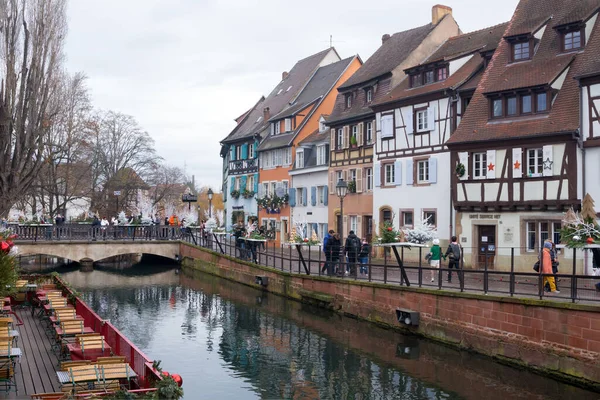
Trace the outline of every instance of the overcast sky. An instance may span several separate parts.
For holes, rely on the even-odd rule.
[[[245,0],[233,1],[197,0],[71,0],[69,7],[69,34],[67,44],[68,67],[71,72],[82,71],[87,74],[95,108],[110,109],[133,115],[155,141],[158,152],[169,164],[184,167],[188,175],[195,175],[198,185],[210,185],[220,191],[222,168],[219,143],[234,127],[234,119],[253,105],[262,94],[267,95],[280,80],[282,71],[289,71],[296,61],[328,47],[329,37],[333,34],[333,43],[342,58],[357,54],[365,61],[380,45],[382,36],[430,23],[431,7],[439,1],[413,0],[377,0],[372,2],[351,0],[306,0],[296,3],[278,0]],[[442,3],[453,8],[453,14],[464,33],[507,21],[511,16],[519,0],[496,2],[476,0],[455,0]]]

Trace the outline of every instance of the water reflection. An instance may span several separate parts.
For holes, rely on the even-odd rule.
[[[381,399],[566,399],[597,398],[593,394],[535,375],[499,365],[484,358],[463,353],[411,337],[407,337],[325,311],[263,293],[247,287],[199,273],[180,273],[156,269],[152,275],[136,276],[130,272],[128,277],[107,271],[95,271],[91,273],[69,272],[63,275],[83,293],[84,299],[104,318],[109,319],[146,353],[155,359],[160,359],[166,370],[183,375],[186,398],[204,398]],[[152,266],[139,266],[147,272],[152,271]],[[117,286],[107,284],[116,276]]]

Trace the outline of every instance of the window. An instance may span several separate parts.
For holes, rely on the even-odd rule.
[[[474,178],[485,178],[487,175],[487,155],[484,151],[483,153],[474,153]]]
[[[560,232],[562,225],[560,221],[547,221],[543,220],[541,221],[530,221],[526,222],[526,247],[527,251],[532,252],[538,251],[542,247],[545,240],[550,239],[555,244],[560,244],[561,242]]]
[[[337,130],[337,139],[336,148],[337,150],[341,150],[343,147],[343,128],[342,130],[341,128]]]
[[[349,169],[348,180],[349,182],[354,181],[354,182],[356,181],[356,177],[357,171],[356,169],[351,169],[350,171]]]
[[[276,182],[270,182],[269,194],[271,197],[275,195],[276,187]]]
[[[304,168],[304,151],[302,150],[297,150],[296,153],[296,168]]]
[[[447,77],[447,71],[446,67],[442,67],[437,69],[437,81],[442,81],[446,79]]]
[[[532,96],[530,95],[523,95],[521,99],[521,113],[524,114],[531,113],[532,111]]]
[[[563,46],[565,51],[578,49],[582,48],[582,40],[581,29],[576,31],[568,32],[563,35]]]
[[[367,168],[365,169],[366,183],[366,190],[368,191],[372,191],[373,189],[373,172],[372,168]]]
[[[284,121],[284,124],[285,132],[290,132],[292,130],[291,126],[292,126],[290,118],[286,118]]]
[[[291,148],[289,148],[285,149],[279,150],[283,152],[283,165],[290,165],[292,161],[291,160]]]
[[[352,128],[352,132],[351,137],[350,139],[351,143],[357,143],[358,137],[358,125],[353,125]]]
[[[428,183],[429,181],[429,160],[421,160],[417,162],[417,183]]]
[[[345,100],[346,102],[346,108],[351,108],[352,106],[352,95],[350,94],[348,95],[347,95]]]
[[[537,105],[536,110],[539,112],[546,111],[547,109],[547,94],[545,93],[539,93],[536,95],[537,101],[536,100]]]
[[[417,87],[422,85],[422,76],[419,72],[418,74],[414,75],[411,76],[411,86],[413,87]]]
[[[278,135],[280,132],[280,122],[278,121],[274,123],[275,125],[275,135]]]
[[[317,165],[326,165],[327,163],[327,156],[326,145],[320,145],[318,146],[317,147],[317,162],[316,160]]]
[[[236,177],[235,180],[234,188],[236,191],[240,191],[241,180],[240,177]]]
[[[366,125],[366,142],[367,144],[371,144],[373,141],[373,131],[372,122],[367,122]]]
[[[436,211],[432,210],[425,210],[423,213],[423,222],[425,222],[431,225],[436,226],[437,226],[437,224]]]
[[[262,190],[262,194],[261,192],[260,197],[264,197],[268,195],[269,195],[269,183],[267,182],[261,184]]]
[[[395,181],[395,171],[394,164],[385,164],[384,173],[384,184],[387,185],[394,185]]]
[[[336,174],[336,179],[337,177],[336,183],[343,180],[343,172],[341,171],[337,171]]]
[[[304,194],[303,188],[297,188],[296,191],[296,206],[302,206],[304,203],[303,192]]]
[[[357,220],[357,216],[350,216],[350,230],[354,231],[356,234],[358,225]]]
[[[414,214],[412,210],[410,211],[401,211],[401,218],[400,223],[402,227],[412,227],[414,224]]]
[[[517,97],[508,97],[507,100],[507,115],[512,116],[516,115],[517,113]]]
[[[248,158],[251,159],[255,158],[255,147],[253,143],[249,143],[251,144],[248,144]]]
[[[434,82],[434,71],[432,70],[428,71],[427,70],[424,74],[424,84],[430,84]]]
[[[263,218],[261,220],[261,226],[267,228],[268,220],[269,219]]]
[[[517,43],[513,44],[513,60],[515,61],[526,60],[530,58],[530,44],[528,41],[526,42]]]
[[[425,110],[421,110],[416,112],[417,130],[417,132],[420,132],[429,131],[428,110],[426,108]]]
[[[282,185],[284,192],[284,194],[287,194],[289,189],[289,181],[285,180],[282,181]]]
[[[237,145],[235,151],[236,149],[236,160],[242,160],[242,147],[241,145]]]
[[[392,213],[390,209],[384,209],[383,208],[381,217],[382,222],[392,222]]]
[[[318,203],[319,205],[323,205],[325,202],[326,191],[324,186],[318,186],[317,189],[317,195]]]
[[[247,179],[246,188],[249,191],[254,191],[255,184],[254,183],[254,176],[252,175],[248,175]]]
[[[493,100],[493,117],[502,117],[503,114],[502,99],[497,99]]]
[[[326,126],[325,121],[324,122],[323,120],[319,122],[319,132],[324,132],[326,130]]]
[[[543,172],[543,149],[528,149],[528,176],[535,177],[542,176]]]
[[[366,99],[367,103],[370,103],[372,100],[372,88],[371,90],[370,88],[366,90]]]
[[[393,114],[386,114],[381,116],[381,138],[390,138],[394,137],[394,119]]]

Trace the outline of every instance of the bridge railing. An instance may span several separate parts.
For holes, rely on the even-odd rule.
[[[184,228],[175,226],[155,225],[124,225],[100,227],[87,224],[78,224],[48,225],[41,224],[37,225],[25,225],[11,226],[11,228],[18,236],[18,241],[98,241],[118,240],[120,241],[127,240],[179,240],[187,236],[195,238],[200,235],[198,228],[190,227]]]

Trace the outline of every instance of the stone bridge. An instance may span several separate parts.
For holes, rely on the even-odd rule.
[[[74,261],[87,264],[91,263],[115,256],[131,254],[148,254],[160,256],[175,260],[179,258],[180,250],[180,242],[177,240],[170,240],[164,241],[157,240],[153,241],[83,241],[79,242],[43,241],[34,242],[28,241],[16,241],[19,250],[19,254],[23,256],[40,254],[68,259]]]

